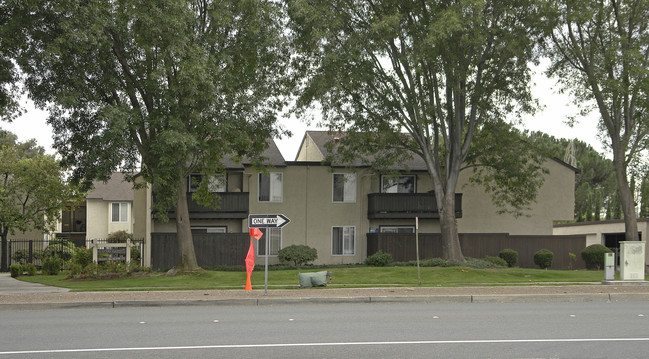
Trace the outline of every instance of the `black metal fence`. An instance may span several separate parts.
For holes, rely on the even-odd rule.
[[[25,265],[30,263],[40,267],[44,258],[50,255],[54,254],[65,260],[70,259],[76,248],[91,248],[91,240],[85,240],[81,241],[77,240],[63,240],[59,239],[47,240],[24,240],[9,240],[7,253],[2,253],[2,255],[7,255],[9,265],[16,263]],[[144,243],[144,239],[132,239],[131,257],[142,264],[142,256]],[[126,243],[126,240],[103,239],[94,239],[93,242],[100,245],[106,243]]]

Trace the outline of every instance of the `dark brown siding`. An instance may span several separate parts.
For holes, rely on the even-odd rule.
[[[586,236],[515,236],[504,233],[500,234],[495,233],[482,234],[472,233],[470,234],[460,234],[460,241],[463,253],[466,257],[477,258],[482,258],[486,256],[497,256],[502,249],[509,248],[516,250],[519,255],[519,266],[525,268],[537,268],[533,260],[534,253],[541,249],[548,249],[554,253],[552,269],[571,269],[570,257],[569,253],[575,254],[577,260],[572,265],[572,269],[585,269],[585,264],[581,258],[580,253],[586,246]],[[392,254],[394,261],[401,262],[416,260],[415,234],[369,233],[367,237],[367,256],[372,255],[379,250]],[[425,259],[441,257],[441,234],[424,233],[419,235],[420,258]]]

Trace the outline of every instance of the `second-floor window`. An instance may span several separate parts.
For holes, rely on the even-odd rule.
[[[353,173],[333,173],[333,202],[346,202],[348,203],[356,201],[356,175]]]
[[[381,182],[382,193],[416,193],[416,176],[412,175],[405,175],[396,177],[390,176],[381,176]]]
[[[267,174],[259,173],[259,191],[258,200],[261,202],[282,202],[283,198],[283,174],[280,172],[272,172]]]
[[[111,204],[111,222],[122,223],[128,222],[128,202],[115,202]]]
[[[189,176],[189,183],[188,187],[190,192],[195,192],[198,188],[202,180],[207,176],[208,182],[208,188],[209,192],[226,192],[226,179],[224,175],[214,175],[206,176],[198,174],[193,174]]]

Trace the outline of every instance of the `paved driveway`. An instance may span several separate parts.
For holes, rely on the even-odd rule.
[[[25,282],[12,278],[9,273],[0,273],[0,295],[11,294],[19,294],[42,293],[59,293],[68,292],[70,289],[47,286],[40,284],[31,283]]]

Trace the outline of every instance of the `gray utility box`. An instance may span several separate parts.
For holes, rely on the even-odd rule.
[[[615,253],[605,253],[604,259],[605,279],[603,279],[607,281],[611,281],[615,280]]]
[[[645,242],[641,241],[622,241],[620,244],[620,280],[632,280],[644,281],[645,267]]]

